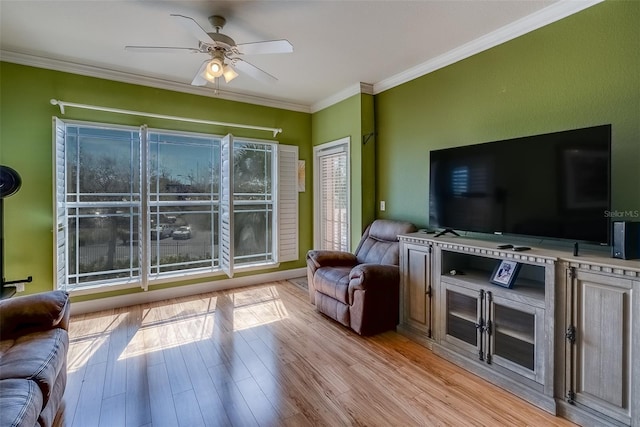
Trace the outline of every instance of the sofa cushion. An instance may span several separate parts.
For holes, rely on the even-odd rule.
[[[395,265],[399,265],[399,246],[397,236],[400,234],[410,233],[416,230],[415,226],[409,222],[405,222],[388,220],[376,220],[367,228],[359,245],[355,252],[359,263],[365,263]]]
[[[316,292],[319,292],[339,301],[344,304],[349,304],[348,295],[349,279],[349,275],[352,267],[348,266],[338,266],[336,267],[322,267],[317,270],[314,275],[314,284]]]
[[[396,242],[383,241],[369,236],[366,240],[364,240],[358,253],[358,259],[360,263],[382,264],[391,265],[399,265],[399,244]]]
[[[69,315],[69,298],[68,293],[61,291],[52,291],[50,292],[21,296],[0,301],[0,319],[1,339],[6,339],[13,338],[33,332],[50,329],[53,327],[60,327],[67,330]]]
[[[0,381],[0,425],[4,427],[31,426],[37,425],[38,417],[43,406],[43,396],[39,388],[34,381],[23,379],[4,379]]]
[[[69,342],[68,335],[64,329],[56,328],[50,330],[28,334],[11,341],[12,345],[8,346],[5,340],[0,345],[3,351],[0,357],[0,380],[11,379],[26,379],[35,381],[42,391],[43,404],[46,405],[58,375],[65,365]],[[42,409],[42,404],[38,411]]]
[[[49,400],[39,415],[39,422],[41,426],[53,426],[57,413],[62,401],[67,381],[66,365],[64,366],[57,379]]]

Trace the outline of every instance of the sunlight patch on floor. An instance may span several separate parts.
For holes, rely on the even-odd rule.
[[[70,348],[68,360],[68,372],[73,373],[86,365],[89,361],[95,357],[98,351],[108,351],[109,335],[118,329],[124,327],[124,322],[128,319],[129,313],[119,313],[117,314],[108,314],[100,316],[88,316],[83,320],[71,322],[70,332]],[[106,328],[99,326],[107,324]]]
[[[282,320],[288,317],[288,313],[275,287],[271,286],[266,288],[252,289],[232,293],[231,298],[233,302],[233,331],[239,331],[271,323]]]
[[[283,320],[289,316],[275,286],[263,288],[245,289],[235,292],[230,292],[223,296],[183,301],[173,305],[173,310],[164,306],[155,306],[145,309],[142,323],[118,358],[120,360],[174,348],[213,338],[217,329],[223,328],[229,332],[239,331]]]
[[[165,306],[152,307],[146,310],[143,323],[117,359],[120,360],[178,347],[210,338],[213,334],[215,323],[214,319],[217,301],[215,297],[184,302],[171,307],[181,307],[173,312],[168,312]]]

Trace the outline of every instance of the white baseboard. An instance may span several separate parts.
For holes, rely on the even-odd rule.
[[[264,283],[295,278],[306,275],[306,268],[293,269],[220,280],[201,283],[148,291],[78,302],[71,303],[71,315],[76,315],[146,303],[200,294],[219,290],[232,289]]]

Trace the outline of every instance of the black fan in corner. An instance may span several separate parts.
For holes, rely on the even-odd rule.
[[[0,165],[0,199],[3,199],[12,195],[16,193],[20,189],[21,185],[21,178],[17,171],[7,166]]]
[[[14,194],[20,189],[22,181],[18,172],[8,166],[0,165],[0,293],[0,298],[9,297],[15,293],[15,288],[6,286],[8,285],[27,282],[31,282],[31,275],[27,279],[9,282],[4,279],[4,199]]]

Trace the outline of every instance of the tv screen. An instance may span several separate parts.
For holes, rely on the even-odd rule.
[[[593,127],[452,148],[430,151],[430,180],[429,209],[430,227],[477,232],[514,234],[604,244],[610,243],[610,222],[604,212],[610,210],[610,164],[611,124]]]

